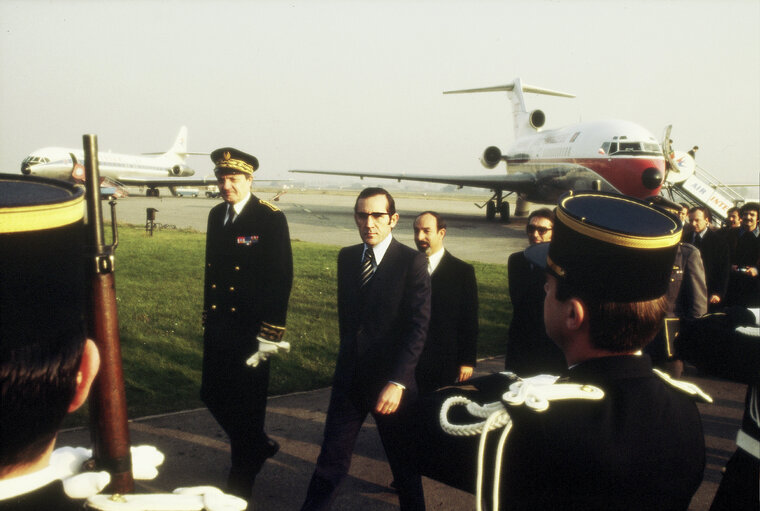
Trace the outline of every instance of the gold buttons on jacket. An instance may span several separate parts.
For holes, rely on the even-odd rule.
[[[240,267],[239,266],[235,266],[234,269],[236,271],[240,271]]]
[[[217,306],[216,305],[212,305],[211,308],[211,310],[216,310],[217,308]]]
[[[235,307],[231,307],[230,311],[234,313],[235,311],[236,313],[236,309]]]
[[[235,289],[232,285],[229,289],[230,292],[234,292],[235,290]]]
[[[216,284],[211,284],[211,289],[216,289],[217,285],[216,287]]]

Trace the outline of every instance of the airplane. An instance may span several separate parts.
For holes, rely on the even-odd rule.
[[[166,153],[144,153],[151,156],[141,156],[98,151],[99,170],[104,182],[121,186],[135,186],[146,187],[146,196],[159,197],[158,187],[169,187],[175,196],[177,187],[216,185],[216,179],[213,174],[204,178],[187,178],[196,172],[185,164],[186,155],[205,155],[209,153],[187,153],[187,128],[182,126],[172,147]],[[24,159],[21,165],[21,172],[25,175],[35,175],[83,184],[85,179],[83,150],[57,147],[46,147],[34,151]]]
[[[650,132],[633,122],[618,120],[584,122],[558,129],[542,131],[547,116],[540,110],[526,111],[523,93],[531,93],[573,98],[571,94],[523,84],[518,77],[512,83],[493,87],[447,91],[443,94],[454,94],[484,92],[506,92],[512,104],[515,141],[505,154],[496,146],[486,147],[481,158],[482,166],[493,170],[502,160],[506,165],[506,174],[463,175],[455,176],[312,170],[290,170],[290,172],[394,179],[448,184],[489,189],[494,194],[486,203],[486,218],[492,221],[498,212],[502,221],[509,222],[510,206],[504,199],[504,191],[518,194],[518,209],[525,210],[525,201],[555,205],[559,196],[570,190],[595,190],[616,192],[639,198],[645,198],[659,193],[665,177],[666,161],[662,146]]]

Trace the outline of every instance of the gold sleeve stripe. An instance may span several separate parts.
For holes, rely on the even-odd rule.
[[[268,207],[273,211],[281,211],[277,207],[269,202],[264,200],[260,200],[259,202],[264,205]]]
[[[673,228],[674,232],[670,234],[657,237],[644,237],[615,232],[595,226],[590,225],[570,216],[560,208],[557,208],[556,213],[557,219],[562,222],[570,228],[581,234],[600,241],[624,247],[643,249],[657,249],[670,247],[676,245],[680,241],[681,233],[674,221]]]
[[[263,322],[262,323],[262,327],[272,328],[273,329],[280,330],[284,331],[286,328],[287,327],[275,325],[269,323]]]
[[[47,204],[19,207],[0,208],[0,233],[14,233],[56,228],[74,223],[84,218],[84,195],[80,196],[68,201],[54,204]]]

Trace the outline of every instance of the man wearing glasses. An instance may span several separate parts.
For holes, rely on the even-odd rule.
[[[508,282],[513,311],[512,321],[509,328],[505,362],[505,368],[523,377],[527,377],[542,373],[558,374],[566,369],[565,358],[561,351],[547,335],[544,327],[543,312],[545,273],[526,259],[524,252],[520,251],[510,255],[508,261]],[[554,215],[549,208],[541,208],[530,213],[526,227],[527,236],[530,246],[551,242],[554,222]]]
[[[391,232],[399,219],[392,196],[383,188],[367,188],[360,193],[355,204],[354,217],[363,243],[341,249],[338,258],[338,301],[340,344],[321,450],[302,510],[327,510],[337,495],[339,485],[348,472],[356,438],[367,415],[371,413],[377,425],[398,488],[401,511],[425,509],[421,480],[415,458],[415,440],[410,413],[417,394],[415,370],[427,333],[430,314],[430,280],[425,256],[393,239]]]

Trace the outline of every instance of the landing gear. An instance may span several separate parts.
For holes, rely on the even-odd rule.
[[[505,201],[501,203],[500,210],[500,218],[502,223],[509,223],[510,219],[510,206],[508,202]]]
[[[159,197],[159,190],[156,188],[148,188],[146,191],[146,196],[149,197]]]
[[[489,200],[486,205],[486,217],[488,221],[493,221],[495,217],[496,209],[496,205],[495,201],[491,200]]]

